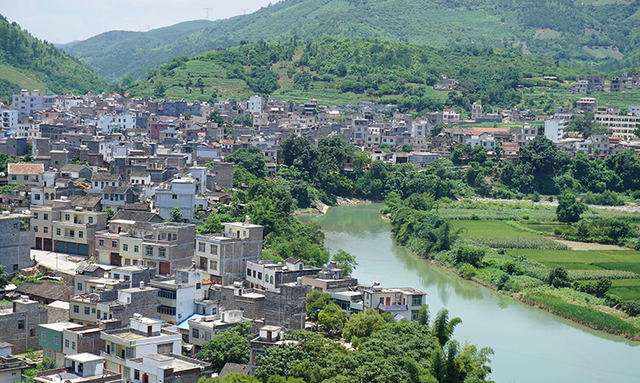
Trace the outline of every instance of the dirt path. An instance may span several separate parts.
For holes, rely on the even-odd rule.
[[[563,240],[558,239],[550,238],[557,242],[567,245],[571,250],[630,250],[630,249],[622,247],[615,245],[610,245],[594,243],[589,243],[573,241]]]

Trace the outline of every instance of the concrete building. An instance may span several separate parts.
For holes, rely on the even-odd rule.
[[[471,117],[474,121],[475,120],[482,118],[482,105],[475,103],[473,103],[472,108]]]
[[[34,381],[38,383],[125,383],[121,378],[121,374],[105,369],[105,358],[93,354],[85,353],[66,356],[62,365],[63,367],[51,370],[39,371]]]
[[[217,186],[224,189],[229,189],[233,187],[233,163],[226,162],[214,161],[213,163],[213,167],[211,170],[211,177],[207,179],[207,186],[210,190],[215,191],[215,187]]]
[[[206,288],[202,287],[203,275],[202,271],[190,269],[191,270],[175,270],[175,276],[171,278],[155,279],[150,282],[150,286],[160,289],[158,295],[160,298],[160,305],[157,310],[159,318],[165,321],[176,324],[181,322],[196,312],[196,300],[202,300],[205,298]]]
[[[250,223],[247,215],[247,220],[243,222],[223,223],[225,233],[211,234],[201,234],[196,236],[195,262],[204,273],[205,278],[219,284],[228,285],[234,282],[236,278],[244,278],[246,270],[246,261],[258,262],[262,258],[263,226]]]
[[[220,310],[225,311],[238,310],[242,311],[244,317],[254,320],[259,320],[264,318],[264,309],[265,295],[254,290],[245,291],[242,282],[236,282],[231,286],[224,286],[216,285],[209,291],[210,295],[210,301],[217,302]]]
[[[591,113],[595,113],[596,111],[597,104],[595,98],[591,98],[583,97],[576,101],[576,108],[581,111]]]
[[[159,215],[165,219],[170,217],[170,210],[175,207],[179,207],[183,218],[190,220],[194,218],[195,212],[196,198],[197,188],[195,179],[191,177],[184,177],[178,176],[178,177],[166,182],[161,183],[156,189],[154,197],[154,205]]]
[[[140,316],[136,316],[130,319],[130,327],[122,329],[108,330],[102,332],[101,337],[105,342],[105,350],[101,351],[100,355],[106,359],[106,368],[112,371],[122,372],[126,374],[125,369],[127,360],[131,359],[140,358],[149,354],[164,354],[168,353],[181,354],[182,336],[177,332],[162,328],[164,322]]]
[[[35,238],[34,232],[31,229],[31,220],[33,216],[30,214],[12,214],[8,211],[3,211],[0,217],[0,264],[5,266],[5,271],[11,276],[15,275],[20,269],[31,267],[35,262],[31,260],[30,251],[31,247],[34,246]]]
[[[118,174],[114,174],[102,172],[97,173],[93,173],[91,180],[92,185],[87,191],[88,195],[98,196],[102,197],[102,189],[107,186],[122,186],[122,176]]]
[[[65,328],[62,333],[62,352],[65,356],[86,353],[90,353],[95,355],[99,355],[100,351],[104,349],[104,341],[100,338],[100,334],[103,329],[113,328],[116,323],[114,322],[106,322],[99,325],[90,325],[78,327]]]
[[[80,324],[68,322],[59,322],[61,323],[42,324],[39,326],[40,338],[39,345],[43,352],[43,356],[51,358],[55,361],[56,365],[60,366],[64,364],[63,343],[63,332],[65,329],[82,327],[82,325]]]
[[[162,354],[156,353],[151,353],[138,358],[130,359],[126,361],[126,365],[125,374],[130,373],[125,377],[129,382],[138,383],[197,383],[200,378],[211,378],[212,364],[208,362],[202,361],[173,353]]]
[[[33,216],[31,223],[33,228],[35,240],[35,248],[38,250],[42,250],[53,251],[53,222],[60,219],[61,210],[66,209],[67,205],[62,206],[32,206],[31,209]]]
[[[13,95],[12,100],[12,109],[17,110],[19,115],[18,118],[22,118],[24,116],[28,116],[36,112],[46,110],[54,106],[56,102],[55,96],[49,95],[41,95],[39,91],[34,89],[32,93],[26,89],[22,89],[19,95]]]
[[[418,312],[421,306],[426,303],[426,293],[420,291],[413,288],[383,288],[378,284],[374,284],[372,287],[363,289],[363,300],[364,310],[371,308],[376,309],[379,313],[387,312],[397,318],[403,318],[409,320],[417,320]]]
[[[299,282],[283,284],[277,289],[264,291],[265,300],[264,307],[264,321],[265,325],[278,326],[282,326],[288,329],[300,330],[305,328],[306,314],[306,296],[311,290],[310,286],[303,285],[300,279]]]
[[[4,129],[10,129],[18,126],[19,119],[19,112],[16,110],[0,108],[0,126]]]
[[[0,345],[4,351],[7,347],[5,346],[9,345],[9,353],[4,355],[0,356],[0,383],[13,383],[18,381],[22,381],[23,378],[22,373],[26,370],[32,367],[26,363],[26,362],[11,355],[11,345],[3,341]]]
[[[408,162],[412,164],[415,168],[420,169],[427,169],[428,165],[439,160],[440,159],[440,155],[436,153],[426,152],[411,152],[408,156]]]
[[[625,116],[612,114],[597,114],[593,117],[597,123],[601,124],[609,130],[609,136],[618,137],[622,140],[630,140],[635,138],[635,131],[640,121],[640,116],[630,115]]]
[[[311,277],[316,277],[321,270],[320,268],[306,265],[301,261],[295,258],[288,258],[283,266],[281,262],[277,263],[268,260],[252,261],[246,261],[247,269],[245,280],[253,287],[265,290],[272,290],[277,288],[282,284],[296,282],[298,277],[306,276]]]
[[[565,120],[547,120],[545,122],[544,129],[545,137],[555,143],[557,143],[562,139],[563,135],[563,131],[565,124]]]
[[[214,338],[217,333],[222,332],[234,327],[239,323],[247,322],[251,322],[251,319],[245,318],[244,319],[242,310],[230,310],[226,311],[223,311],[215,315],[204,316],[188,320],[189,332],[188,339],[188,343],[195,345],[194,353],[198,353],[204,344],[204,343]]]
[[[0,310],[0,339],[13,345],[13,352],[17,354],[23,353],[30,349],[39,349],[39,334],[38,329],[39,325],[48,323],[48,312],[45,307],[41,307],[37,301],[27,299],[23,297],[22,299],[14,300],[12,306],[2,306],[2,310]]]
[[[143,281],[139,286],[125,289],[117,290],[117,299],[113,300],[108,300],[104,299],[96,303],[97,314],[100,321],[112,319],[118,320],[125,323],[137,313],[146,317],[157,317],[158,309],[160,302],[159,293],[159,289],[147,286]]]
[[[73,209],[60,210],[60,220],[52,222],[53,235],[55,252],[81,255],[85,256],[94,255],[96,250],[95,236],[97,231],[106,229],[107,217],[106,213],[84,210],[80,205]]]

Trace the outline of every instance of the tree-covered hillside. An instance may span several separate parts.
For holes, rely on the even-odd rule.
[[[481,102],[484,106],[511,107],[519,104],[528,93],[523,92],[523,88],[538,84],[547,89],[566,87],[562,82],[541,80],[544,75],[558,76],[561,81],[586,74],[586,70],[579,66],[570,66],[543,56],[525,55],[513,48],[501,49],[470,47],[434,48],[375,39],[342,39],[327,37],[313,42],[302,42],[296,39],[272,43],[261,41],[223,50],[215,50],[193,58],[178,57],[170,64],[149,72],[147,79],[128,89],[135,95],[159,98],[214,101],[218,99],[245,99],[252,94],[270,94],[286,101],[302,102],[315,98],[322,104],[335,105],[367,100],[398,104],[401,110],[420,112],[442,110],[445,106],[468,111],[473,102]],[[442,75],[457,79],[460,83],[456,91],[435,91],[432,87]],[[535,98],[533,107],[553,109],[554,101],[541,94]]]
[[[127,74],[140,79],[148,70],[168,62],[174,56],[196,54],[260,39],[271,41],[297,36],[303,40],[314,40],[324,36],[373,38],[439,47],[451,47],[457,45],[489,46],[494,48],[515,47],[525,53],[543,54],[554,59],[602,66],[612,70],[631,67],[640,55],[638,34],[640,19],[635,0],[589,0],[578,2],[570,0],[315,0],[285,0],[265,7],[252,14],[225,19],[189,33],[185,32],[177,33],[164,43],[149,45],[148,40],[154,31],[139,34],[127,40],[125,45],[119,39],[110,40],[106,33],[72,46],[68,51],[110,79],[121,78]]]
[[[13,93],[18,93],[21,88],[27,88],[31,90],[36,86],[46,85],[49,92],[59,94],[71,92],[77,94],[83,94],[89,91],[97,92],[106,89],[107,84],[103,78],[84,66],[80,61],[57,49],[47,42],[43,42],[31,36],[28,32],[22,30],[15,22],[11,24],[0,14],[0,98],[9,99]],[[43,86],[40,90],[44,92]]]

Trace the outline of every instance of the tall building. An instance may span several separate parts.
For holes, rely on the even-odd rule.
[[[22,118],[24,116],[28,116],[39,111],[43,111],[52,107],[55,105],[56,99],[54,95],[41,95],[38,89],[31,92],[25,89],[22,89],[20,94],[16,95],[13,95],[12,102],[12,109],[17,110],[18,112],[18,118]]]

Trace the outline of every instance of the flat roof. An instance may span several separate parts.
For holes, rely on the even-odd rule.
[[[62,331],[65,329],[71,328],[82,327],[83,325],[75,323],[69,322],[60,322],[56,323],[44,324],[39,325],[44,328],[56,331]]]
[[[93,361],[100,361],[104,360],[104,358],[90,353],[81,353],[79,354],[71,355],[67,355],[66,358],[72,360],[82,363]]]

